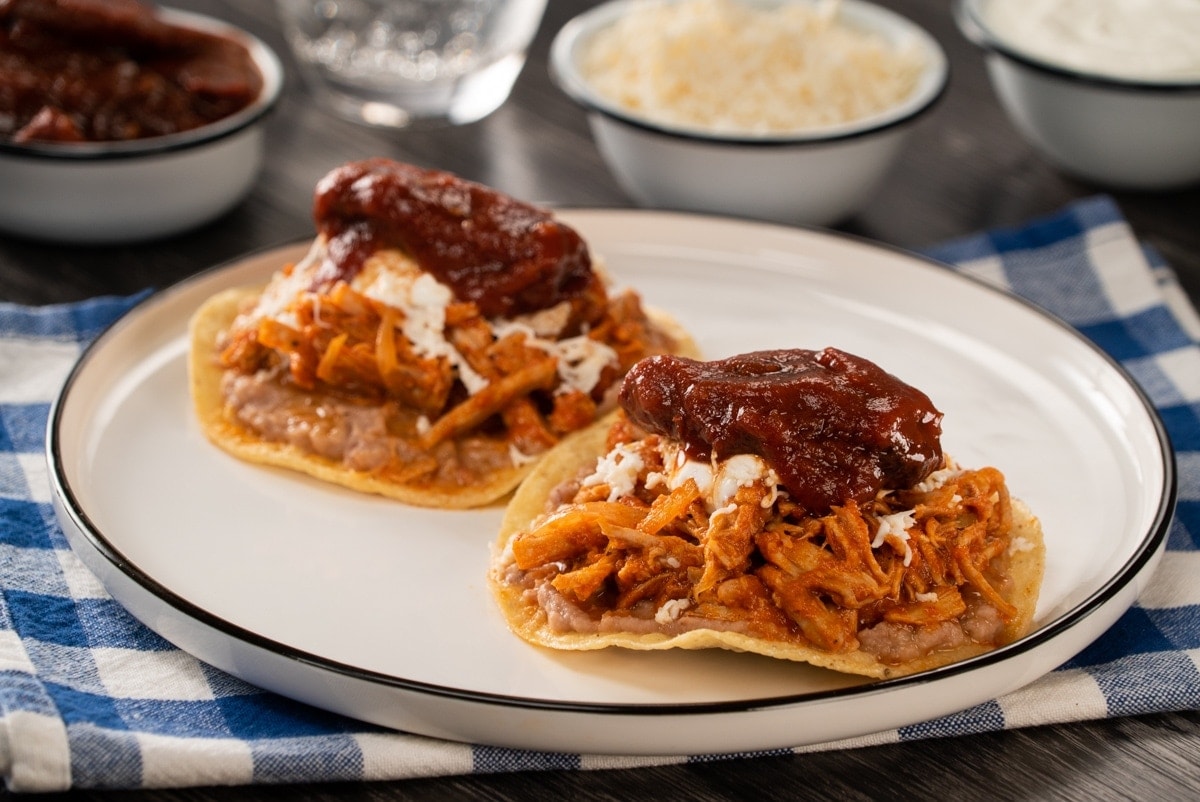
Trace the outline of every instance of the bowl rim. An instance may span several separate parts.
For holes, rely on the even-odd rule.
[[[163,20],[172,24],[234,39],[246,47],[264,79],[262,89],[255,100],[235,113],[200,127],[181,132],[132,140],[72,143],[28,143],[16,144],[0,139],[0,158],[17,157],[66,162],[92,162],[105,160],[134,159],[192,149],[229,137],[253,125],[275,108],[282,93],[284,74],[282,63],[274,50],[254,34],[223,20],[199,13],[158,6],[157,15]]]
[[[949,61],[940,43],[924,28],[896,11],[866,0],[841,0],[839,13],[868,14],[885,20],[916,40],[929,55],[929,63],[914,93],[904,101],[881,112],[845,123],[780,133],[746,134],[715,132],[658,122],[639,117],[593,91],[581,74],[573,57],[578,48],[597,30],[612,23],[631,6],[639,5],[645,0],[607,0],[569,20],[558,32],[551,43],[549,69],[550,78],[560,90],[584,109],[641,130],[694,143],[727,144],[759,148],[817,146],[864,137],[910,123],[928,111],[944,97],[950,78]],[[791,0],[771,0],[757,3],[764,7],[783,5]],[[660,0],[670,4],[688,0]]]
[[[1174,95],[1200,93],[1200,77],[1172,79],[1168,78],[1128,77],[1090,71],[1052,62],[1017,47],[1007,41],[988,27],[980,6],[985,0],[956,0],[952,11],[957,25],[965,38],[986,52],[994,53],[1033,70],[1085,85],[1119,91]]]

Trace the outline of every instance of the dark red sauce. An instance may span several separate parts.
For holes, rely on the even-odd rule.
[[[263,78],[247,49],[237,41],[165,23],[152,8],[132,0],[0,0],[0,139],[19,143],[133,140],[191,130],[233,114],[252,103],[262,90]]]
[[[510,317],[548,308],[567,300],[575,307],[576,323],[594,320],[603,311],[606,295],[598,276],[593,272],[588,248],[577,232],[552,218],[549,212],[452,174],[383,159],[370,159],[339,166],[317,184],[313,214],[319,232],[327,238],[328,255],[316,283],[353,279],[371,253],[392,246],[404,250],[425,270],[451,289],[459,300],[474,302],[486,317]]]
[[[630,419],[645,429],[682,442],[688,457],[706,461],[713,455],[722,460],[738,453],[761,456],[776,472],[790,496],[814,514],[824,514],[833,505],[849,501],[870,502],[881,488],[910,488],[940,466],[942,459],[940,440],[942,415],[925,395],[865,359],[831,348],[818,352],[801,349],[758,351],[706,363],[675,356],[654,356],[637,363],[623,381],[619,399]]]

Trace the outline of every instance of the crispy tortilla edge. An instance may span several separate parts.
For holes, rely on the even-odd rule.
[[[696,649],[717,648],[800,662],[840,672],[881,679],[895,678],[941,667],[992,651],[995,647],[972,643],[933,653],[900,665],[883,664],[871,654],[859,651],[837,654],[794,644],[781,644],[735,632],[699,629],[678,634],[590,633],[556,632],[549,627],[546,615],[523,591],[502,581],[510,556],[509,541],[546,510],[546,499],[558,483],[573,476],[602,454],[607,433],[590,429],[577,438],[563,441],[547,454],[510,500],[494,545],[488,576],[489,589],[510,630],[529,643],[556,650],[579,651],[616,647],[637,650]],[[1044,573],[1045,547],[1041,523],[1024,502],[1013,499],[1013,538],[1023,538],[1028,547],[1010,553],[1010,580],[1001,594],[1018,609],[1018,615],[1005,626],[1004,641],[1008,644],[1027,634],[1032,625]]]

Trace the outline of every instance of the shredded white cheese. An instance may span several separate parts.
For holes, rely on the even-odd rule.
[[[453,292],[401,251],[388,251],[385,256],[370,258],[351,282],[351,287],[362,295],[400,311],[402,333],[420,357],[447,359],[469,393],[475,395],[490,383],[471,367],[445,336],[446,309],[454,300]],[[527,344],[545,351],[555,357],[562,390],[576,389],[589,394],[596,386],[605,368],[618,363],[618,356],[612,348],[585,335],[555,340],[571,309],[565,303],[512,320],[497,319],[488,322],[497,340],[515,331],[525,334]],[[299,295],[307,291],[326,256],[325,240],[317,238],[308,252],[289,272],[278,271],[259,298],[254,309],[239,320],[238,326],[250,326],[265,317],[293,327],[299,323],[288,309]]]
[[[943,486],[948,482],[963,472],[955,468],[945,468],[931,472],[924,480],[914,486],[915,490],[926,493],[931,492]]]
[[[396,253],[386,263],[369,260],[351,282],[352,288],[369,298],[399,310],[402,315],[401,331],[412,344],[415,353],[424,358],[446,358],[456,370],[468,393],[474,395],[487,386],[488,381],[471,367],[460,353],[444,338],[446,308],[454,299],[453,291],[430,274],[424,271],[413,261]]]
[[[289,326],[294,327],[299,324],[295,317],[288,309],[296,297],[307,291],[311,285],[314,272],[323,261],[325,252],[324,241],[318,237],[313,243],[306,255],[291,268],[290,272],[285,270],[277,271],[259,296],[253,308],[235,321],[234,326],[241,328],[252,326],[262,319],[272,319]]]
[[[668,482],[668,487],[673,490],[680,486],[689,479],[694,480],[700,493],[704,496],[708,496],[712,489],[714,478],[714,473],[710,464],[688,459],[684,451],[680,449],[674,462],[674,469],[671,473]],[[664,463],[670,466],[671,462],[664,458]]]
[[[632,493],[639,473],[644,467],[644,462],[640,454],[627,444],[621,444],[605,455],[599,458],[594,472],[582,481],[582,486],[586,487],[607,484],[610,489],[608,501],[615,501],[622,496]]]
[[[663,472],[651,472],[646,479],[646,486],[651,489],[663,484],[673,491],[690,479],[694,481],[712,517],[737,511],[733,499],[739,488],[761,483],[768,491],[760,503],[764,509],[772,507],[781,493],[778,475],[759,456],[743,454],[722,461],[717,459],[707,462],[690,459],[679,445],[667,442],[660,446],[664,468]]]
[[[882,516],[871,547],[876,549],[887,543],[898,551],[903,550],[903,564],[906,568],[911,564],[912,552],[909,543],[910,537],[907,530],[915,525],[915,510],[908,510]]]
[[[690,600],[686,599],[672,599],[667,601],[656,611],[655,618],[656,623],[663,625],[678,620],[682,613],[690,607]]]
[[[913,92],[926,60],[915,44],[897,48],[881,36],[843,23],[837,15],[837,3],[781,3],[777,8],[726,0],[683,0],[679,2],[649,2],[638,5],[592,38],[581,59],[580,70],[599,94],[619,106],[657,122],[720,133],[749,134],[798,132],[864,118],[899,104]]]
[[[541,349],[555,357],[563,389],[575,389],[589,394],[598,383],[605,367],[618,364],[618,356],[612,347],[584,335],[559,340],[545,339],[527,322],[495,320],[491,324],[495,335],[498,339],[517,331],[525,335],[527,345]]]
[[[729,504],[740,488],[752,486],[757,483],[768,483],[773,486],[777,481],[768,481],[773,473],[759,456],[747,454],[737,454],[717,464],[711,499],[712,504],[716,507],[722,507]]]

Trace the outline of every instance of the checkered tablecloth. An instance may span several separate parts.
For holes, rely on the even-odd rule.
[[[249,686],[181,652],[144,627],[115,602],[72,553],[53,515],[43,448],[48,407],[83,347],[138,299],[104,298],[76,304],[36,309],[0,304],[0,771],[13,791],[46,791],[76,788],[130,788],[402,778],[476,772],[627,767],[712,758],[708,756],[632,758],[536,753],[451,743],[381,729],[314,709]],[[1100,195],[1017,229],[991,232],[939,246],[930,255],[1028,298],[1063,318],[1117,359],[1144,388],[1162,416],[1177,453],[1179,502],[1164,559],[1153,587],[1109,632],[1064,666],[1018,692],[944,719],[806,750],[840,748],[1094,718],[1200,707],[1200,550],[1200,323],[1168,267],[1138,242],[1111,199]]]

